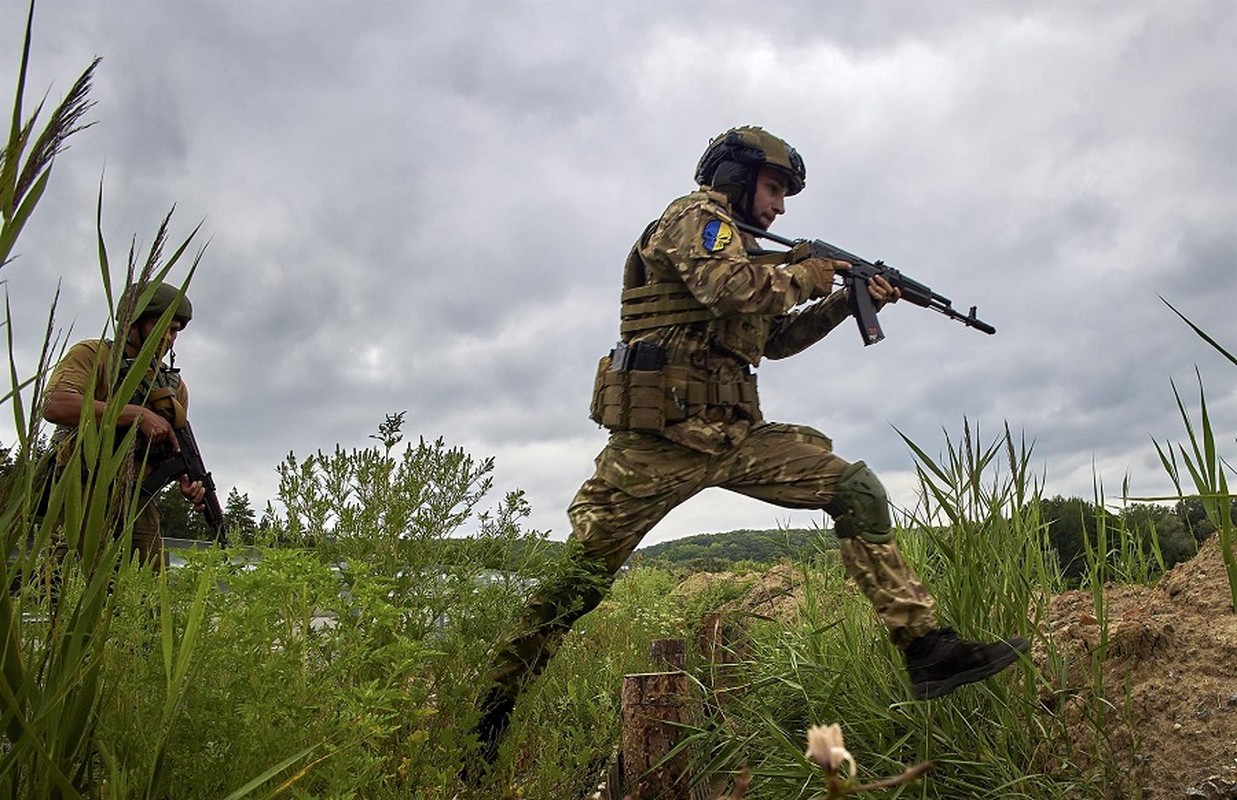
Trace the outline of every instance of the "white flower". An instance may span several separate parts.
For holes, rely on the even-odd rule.
[[[853,756],[846,750],[840,725],[835,723],[827,726],[821,725],[810,728],[807,733],[807,750],[805,754],[808,759],[827,771],[835,773],[845,764],[849,763],[849,776],[852,780],[856,775],[857,767]]]

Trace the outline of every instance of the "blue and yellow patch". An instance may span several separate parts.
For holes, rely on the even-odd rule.
[[[733,229],[727,222],[715,218],[705,225],[702,234],[702,244],[707,252],[717,252],[725,248],[731,241],[733,237]]]

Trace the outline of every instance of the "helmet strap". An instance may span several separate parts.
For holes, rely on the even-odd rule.
[[[753,166],[749,172],[748,178],[745,182],[744,191],[744,195],[741,206],[737,211],[744,221],[750,224],[759,224],[754,218],[753,212],[756,189],[761,166]]]

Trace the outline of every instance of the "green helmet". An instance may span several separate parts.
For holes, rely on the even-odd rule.
[[[169,307],[176,306],[174,317],[180,324],[181,329],[185,329],[192,318],[192,307],[189,297],[181,294],[181,290],[176,286],[166,283],[160,283],[155,287],[153,296],[143,308],[134,310],[134,322],[149,316],[161,316]],[[149,285],[148,283],[138,283],[129,286],[122,294],[117,307],[118,317],[140,300],[141,295]]]
[[[712,140],[698,163],[695,178],[698,184],[710,186],[727,194],[737,207],[741,208],[749,203],[755,183],[755,178],[763,167],[774,168],[787,179],[788,195],[798,194],[805,186],[806,173],[804,164],[796,150],[783,140],[756,126],[744,126],[731,129]]]

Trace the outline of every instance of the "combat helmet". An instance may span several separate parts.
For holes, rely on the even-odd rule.
[[[749,215],[756,177],[762,167],[772,168],[783,174],[787,181],[787,196],[799,193],[805,187],[806,173],[804,163],[795,149],[783,140],[757,126],[735,127],[713,139],[698,163],[695,176],[697,183],[709,186],[728,195],[735,208],[745,215]]]
[[[166,283],[159,283],[154,289],[153,295],[145,306],[133,312],[133,321],[135,322],[149,316],[160,316],[170,307],[175,306],[176,310],[173,318],[180,323],[181,330],[186,327],[192,318],[192,305],[188,296],[182,295],[179,287]],[[149,283],[135,283],[126,288],[122,294],[117,306],[117,316],[119,317],[139,302],[142,294],[148,287]]]

